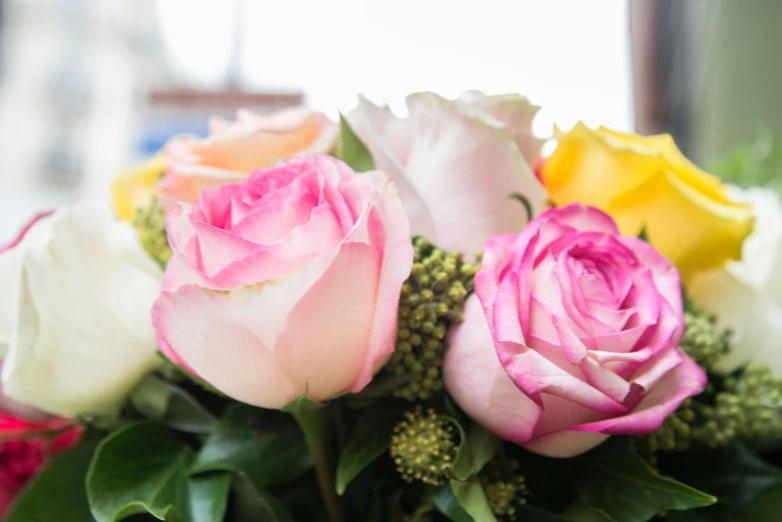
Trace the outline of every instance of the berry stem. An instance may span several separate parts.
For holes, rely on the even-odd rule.
[[[336,492],[335,479],[335,468],[331,450],[332,432],[331,419],[328,406],[314,409],[299,409],[291,412],[303,433],[309,450],[312,456],[316,475],[321,492],[328,514],[329,522],[345,522],[344,514],[341,501]]]

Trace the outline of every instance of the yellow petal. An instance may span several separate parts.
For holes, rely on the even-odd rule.
[[[598,207],[613,216],[624,235],[637,235],[644,226],[653,245],[675,263],[685,279],[697,271],[721,265],[728,259],[739,259],[743,240],[751,233],[754,222],[750,207],[730,200],[726,188],[718,178],[699,169],[682,154],[669,134],[642,136],[617,132],[603,127],[593,131],[579,122],[569,133],[558,132],[558,146],[543,166],[542,175],[551,200],[559,206],[580,202]]]
[[[114,179],[111,189],[115,213],[120,220],[133,223],[137,209],[147,205],[152,197],[157,193],[157,183],[165,170],[165,164],[162,156],[157,156],[136,167],[127,169]]]

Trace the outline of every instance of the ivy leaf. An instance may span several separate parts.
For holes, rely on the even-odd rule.
[[[740,515],[767,492],[782,485],[782,470],[768,463],[756,455],[743,443],[737,440],[722,448],[692,450],[660,461],[666,471],[690,484],[714,495],[730,506],[731,512],[734,516]]]
[[[458,481],[466,481],[477,474],[496,454],[502,444],[500,440],[475,423],[471,424],[469,435],[465,435],[465,430],[457,420],[451,417],[446,417],[456,427],[459,433],[461,442],[451,470],[447,471],[449,477]]]
[[[212,433],[219,420],[182,389],[153,375],[149,375],[138,385],[131,396],[131,402],[136,410],[146,418],[160,422],[176,430],[191,433],[205,434]]]
[[[622,443],[605,451],[589,453],[571,462],[579,495],[583,503],[608,514],[618,522],[646,522],[658,513],[669,510],[686,510],[710,505],[716,503],[716,498],[670,478],[660,476],[632,451],[627,443]]]
[[[576,522],[615,522],[615,519],[606,512],[596,508],[579,503],[568,509],[564,515],[566,518],[555,515],[559,518],[552,518],[550,522],[564,521],[566,520]],[[535,520],[534,518],[530,518],[530,520]],[[547,519],[541,519],[542,522]]]
[[[350,482],[366,467],[388,450],[390,443],[392,429],[398,419],[394,416],[374,410],[367,410],[358,421],[353,429],[347,442],[340,456],[337,468],[337,481],[336,486],[338,494],[342,495]]]
[[[232,504],[236,522],[255,522],[259,521],[270,522],[295,522],[288,509],[274,497],[264,488],[259,486],[252,480],[244,474],[239,474],[234,479]]]
[[[473,477],[470,481],[464,482],[453,480],[439,488],[434,495],[435,505],[440,512],[454,522],[497,522],[481,485],[477,478]]]
[[[175,515],[177,522],[221,522],[224,518],[227,502],[229,483],[228,473],[217,473],[189,478],[189,468],[194,456],[192,450],[180,440],[166,427],[149,422],[138,422],[123,426],[104,439],[96,450],[89,468],[86,481],[87,496],[93,516],[99,522],[112,522],[124,519],[135,514],[148,513],[162,520]]]
[[[196,456],[190,469],[190,473],[200,473],[219,470],[243,472],[253,480],[257,487],[267,487],[288,482],[298,477],[312,467],[312,459],[301,432],[293,425],[274,431],[255,431],[250,426],[250,422],[258,410],[245,405],[235,405],[227,410],[214,432],[205,442]]]
[[[87,500],[84,484],[91,459],[100,439],[98,432],[88,431],[77,446],[63,452],[52,459],[44,469],[31,480],[18,496],[9,513],[4,518],[5,522],[55,521],[62,522],[94,522]]]
[[[333,155],[346,163],[356,172],[365,172],[374,170],[374,161],[369,151],[365,145],[357,136],[343,115],[340,115],[340,133],[334,145]]]

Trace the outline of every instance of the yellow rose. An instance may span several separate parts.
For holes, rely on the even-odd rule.
[[[603,209],[615,219],[624,235],[637,235],[645,227],[649,241],[678,267],[684,279],[694,272],[722,265],[728,259],[740,260],[742,242],[753,231],[754,219],[750,206],[734,202],[727,197],[727,189],[718,178],[699,169],[680,152],[670,135],[665,134],[645,137],[634,134],[626,134],[603,128],[592,130],[579,122],[569,133],[558,133],[558,146],[542,167],[542,177],[552,202],[558,206],[581,202]]]
[[[165,164],[162,156],[157,156],[140,165],[123,171],[112,183],[112,196],[115,213],[120,220],[132,223],[135,218],[137,209],[146,207],[157,192],[157,184],[165,170]]]

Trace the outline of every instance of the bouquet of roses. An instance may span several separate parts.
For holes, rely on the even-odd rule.
[[[556,131],[557,147],[542,161],[529,125],[538,109],[519,96],[488,96],[472,91],[452,101],[427,92],[407,97],[409,115],[402,119],[364,99],[337,124],[301,107],[266,116],[242,111],[235,121],[213,120],[209,137],[175,136],[153,161],[120,175],[113,184],[114,215],[98,205],[83,203],[38,216],[0,254],[0,339],[2,398],[0,465],[8,522],[158,520],[185,522],[253,521],[376,522],[457,521],[599,522],[777,520],[782,494],[782,381],[778,342],[782,335],[782,206],[771,192],[730,188],[684,159],[668,135],[644,137],[577,125],[569,132]]]

